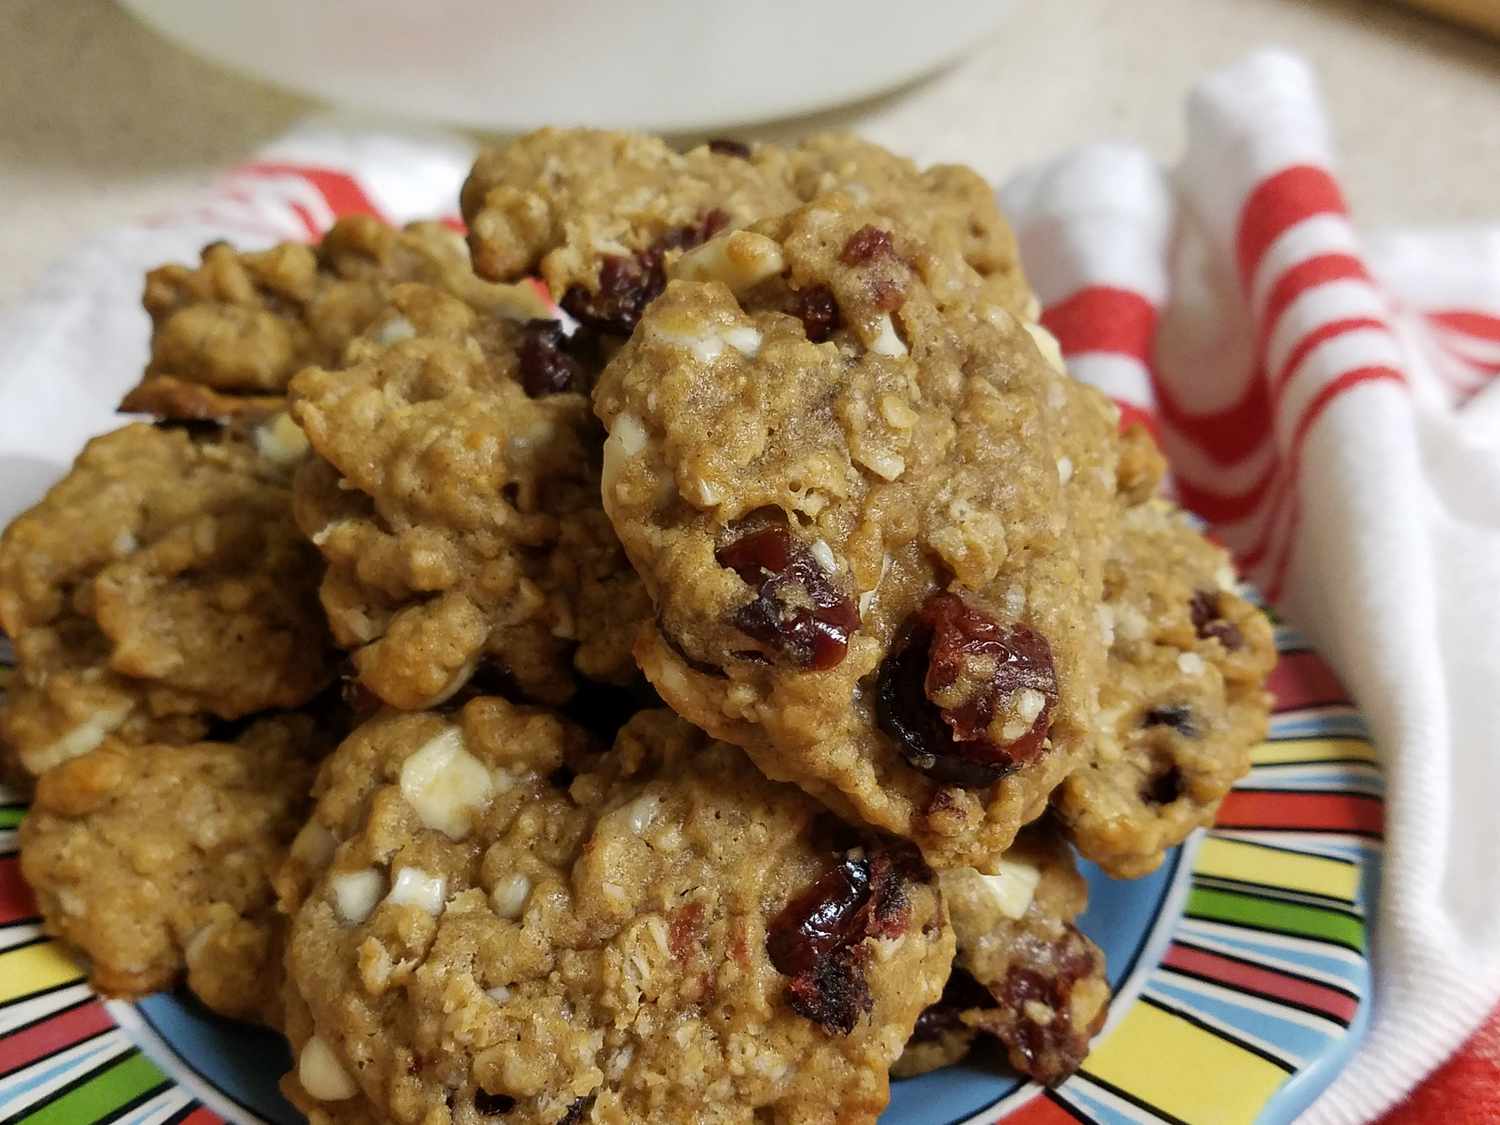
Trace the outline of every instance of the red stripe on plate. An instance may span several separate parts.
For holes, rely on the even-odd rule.
[[[0,858],[0,926],[20,919],[36,917],[39,913],[33,893],[21,874],[19,857]]]
[[[1173,944],[1162,962],[1167,967],[1198,975],[1239,989],[1282,1000],[1321,1012],[1347,1023],[1353,1019],[1359,1007],[1358,1000],[1336,990],[1317,983],[1295,978],[1265,967],[1253,965],[1206,951]]]
[[[1279,712],[1292,710],[1314,705],[1345,704],[1351,703],[1348,691],[1338,680],[1324,659],[1315,652],[1282,653],[1269,678],[1267,686],[1274,696],[1274,710]]]
[[[1065,355],[1087,352],[1105,352],[1128,355],[1149,364],[1158,311],[1146,298],[1133,291],[1107,286],[1090,286],[1047,308],[1042,315],[1040,323],[1056,336]]]
[[[1248,291],[1253,277],[1267,248],[1283,232],[1306,218],[1323,213],[1347,214],[1347,207],[1337,183],[1326,170],[1312,165],[1296,165],[1267,177],[1250,194],[1241,210],[1236,240],[1236,252],[1242,285]]]
[[[1218,491],[1194,483],[1181,473],[1176,478],[1179,498],[1183,505],[1211,523],[1233,523],[1247,518],[1259,508],[1275,477],[1280,460],[1272,459],[1260,477],[1243,493],[1231,494]]]
[[[1064,1108],[1039,1091],[1038,1095],[1012,1111],[998,1121],[996,1125],[1076,1125],[1081,1119],[1071,1114]]]
[[[92,1000],[47,1018],[29,1027],[0,1038],[0,1074],[10,1074],[46,1056],[73,1045],[116,1026],[101,1001]]]
[[[1290,791],[1236,790],[1227,795],[1215,823],[1218,828],[1273,829],[1344,833],[1362,833],[1378,836],[1383,835],[1383,806],[1380,799],[1360,794],[1338,794]]]

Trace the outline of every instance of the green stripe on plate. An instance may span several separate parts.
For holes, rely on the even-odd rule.
[[[0,806],[0,830],[17,828],[25,816],[25,806],[15,805]]]
[[[1186,913],[1195,918],[1235,925],[1241,925],[1338,944],[1362,953],[1365,949],[1365,926],[1363,921],[1344,912],[1305,904],[1265,898],[1238,892],[1195,886],[1189,896]]]
[[[82,1122],[98,1121],[135,1102],[167,1083],[165,1075],[151,1060],[137,1051],[133,1051],[82,1084],[20,1119],[16,1125],[77,1125]]]

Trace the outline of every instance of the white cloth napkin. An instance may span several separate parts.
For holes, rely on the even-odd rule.
[[[1500,391],[1485,388],[1500,371],[1500,229],[1362,234],[1352,225],[1331,170],[1331,146],[1311,74],[1295,56],[1268,51],[1209,78],[1190,97],[1188,153],[1174,171],[1125,146],[1091,146],[1017,178],[1002,191],[1046,315],[1073,369],[1155,428],[1171,458],[1176,494],[1209,519],[1252,576],[1332,661],[1370,721],[1388,776],[1386,875],[1375,936],[1377,983],[1374,1025],[1352,1064],[1305,1118],[1318,1123],[1366,1121],[1399,1098],[1456,1047],[1500,997],[1500,756],[1493,745],[1500,715]],[[0,522],[33,501],[89,436],[119,424],[109,407],[138,377],[149,329],[138,302],[142,270],[165,259],[192,259],[201,243],[224,237],[246,247],[313,235],[342,213],[366,209],[396,221],[451,214],[472,153],[466,142],[440,135],[353,131],[315,122],[285,138],[177,216],[93,239],[53,269],[29,297],[0,311]]]

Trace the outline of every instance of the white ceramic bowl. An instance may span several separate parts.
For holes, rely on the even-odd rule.
[[[685,132],[711,129],[805,113],[886,90],[954,58],[995,28],[1013,6],[1010,0],[535,0],[124,0],[125,7],[181,45],[239,71],[366,110],[505,131],[569,123]]]

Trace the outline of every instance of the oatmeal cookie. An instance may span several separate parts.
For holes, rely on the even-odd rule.
[[[148,273],[143,303],[153,322],[151,357],[141,383],[126,396],[119,409],[167,418],[201,420],[270,412],[280,408],[288,380],[305,365],[335,365],[348,342],[364,330],[385,305],[391,286],[402,281],[420,281],[444,287],[479,308],[524,319],[545,314],[546,303],[528,286],[499,286],[482,283],[470,270],[462,237],[440,223],[415,223],[401,230],[366,215],[341,218],[316,247],[288,242],[264,251],[239,252],[223,241],[205,246],[197,268],[170,263]]]
[[[316,755],[324,748],[315,722],[304,715],[259,720],[233,742],[129,746],[113,740],[44,774],[37,783],[35,801],[20,827],[21,871],[35,892],[46,930],[75,946],[89,958],[91,985],[109,996],[136,996],[169,987],[181,977],[208,1006],[225,1015],[278,1025],[280,959],[285,934],[270,881],[306,814]]]
[[[1040,309],[1022,272],[1018,247],[1013,233],[998,207],[994,188],[967,165],[938,165],[921,170],[910,160],[852,135],[835,133],[810,136],[790,151],[794,188],[802,201],[837,192],[894,222],[925,242],[935,254],[954,262],[964,262],[981,276],[986,297],[1026,320],[1035,321]]]
[[[545,129],[481,155],[463,189],[462,202],[475,269],[486,278],[513,279],[538,270],[564,309],[590,330],[622,337],[630,334],[646,306],[662,292],[671,263],[682,253],[717,235],[783,213],[816,197],[839,192],[925,239],[937,254],[980,273],[989,299],[1032,320],[1037,306],[1021,273],[1014,237],[998,209],[992,189],[972,169],[948,165],[919,170],[911,161],[847,135],[817,136],[793,148],[719,141],[679,154],[657,137],[581,129]]]
[[[317,599],[320,562],[292,521],[289,466],[263,451],[272,445],[258,437],[221,431],[199,432],[135,424],[90,441],[67,476],[0,536],[0,625],[13,640],[19,669],[4,719],[4,735],[35,774],[94,748],[108,734],[133,740],[176,741],[202,736],[207,718],[236,719],[265,709],[298,707],[318,693],[332,677],[331,647]]]
[[[369,336],[351,344],[344,370],[307,369],[291,384],[291,408],[318,456],[304,464],[296,483],[296,518],[329,563],[321,598],[338,643],[350,649],[361,681],[388,704],[409,710],[438,704],[464,685],[482,662],[489,662],[530,698],[559,703],[573,692],[576,672],[620,684],[636,677],[628,640],[650,607],[600,506],[599,479],[602,434],[588,407],[586,367],[565,352],[555,321],[514,322],[490,316],[431,286],[399,286]]]
[[[1056,1084],[1073,1073],[1087,1054],[1090,1040],[1105,1022],[1110,994],[1102,951],[1073,924],[1087,903],[1087,884],[1075,866],[1070,850],[1049,826],[1034,826],[1023,833],[995,875],[982,875],[970,868],[942,872],[941,887],[950,909],[957,942],[954,970],[939,1002],[925,1010],[893,1074],[904,1078],[959,1061],[980,1033],[1000,1040],[1014,1069],[1045,1084]]]
[[[313,1113],[367,1104],[378,1119],[427,1125],[480,1123],[504,1112],[506,1122],[872,1122],[888,1100],[887,1073],[920,1011],[940,994],[954,947],[935,879],[908,845],[852,833],[794,788],[767,781],[738,750],[708,738],[664,710],[635,715],[606,754],[595,752],[581,731],[550,714],[480,697],[453,716],[386,713],[363,726],[327,761],[314,788],[318,805],[299,849],[323,860],[289,864],[282,877],[283,904],[294,912],[288,958],[290,1030],[297,1066],[283,1085],[295,1103]]]
[[[1249,767],[1251,750],[1266,734],[1270,699],[1263,685],[1275,661],[1274,635],[1266,615],[1235,592],[1235,575],[1226,553],[1206,540],[1168,501],[1154,500],[1125,509],[1122,534],[1106,566],[1104,616],[1113,638],[1101,695],[1101,733],[1094,757],[1063,784],[1054,802],[1078,850],[1119,878],[1139,877],[1157,868],[1166,849],[1182,841],[1194,828],[1211,824],[1222,798]]]
[[[676,277],[605,371],[595,392],[595,409],[611,433],[604,450],[604,504],[657,609],[635,650],[643,669],[671,708],[718,737],[744,747],[770,777],[795,782],[840,812],[917,842],[933,866],[992,866],[1089,747],[1105,650],[1097,615],[1103,558],[1114,517],[1115,411],[1103,398],[1046,363],[1025,325],[982,297],[977,277],[871,214],[832,199],[712,241],[675,263]]]
[[[480,276],[503,281],[538,272],[566,311],[590,328],[624,336],[629,334],[647,303],[661,291],[665,257],[717,234],[797,205],[784,152],[772,146],[729,150],[710,144],[680,154],[654,136],[583,129],[547,128],[479,156],[460,197],[474,266]]]

